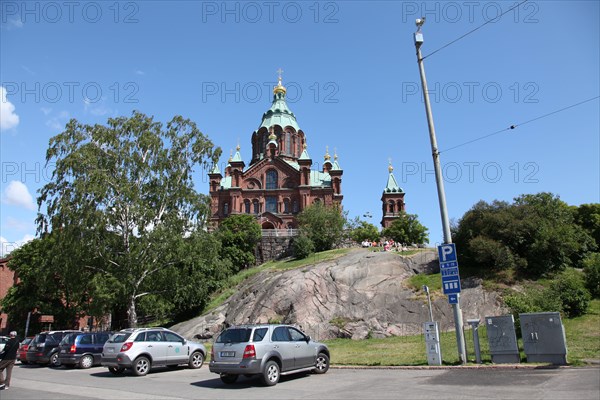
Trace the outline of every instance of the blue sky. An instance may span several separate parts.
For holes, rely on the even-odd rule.
[[[1,181],[0,235],[4,254],[35,235],[36,191],[49,180],[51,169],[44,162],[49,139],[60,132],[70,117],[86,123],[104,123],[109,118],[139,110],[164,122],[179,114],[192,119],[223,151],[222,164],[239,141],[243,160],[250,162],[250,137],[270,103],[278,68],[283,68],[283,84],[288,87],[288,102],[308,140],[308,152],[319,167],[327,146],[338,154],[343,173],[344,207],[352,218],[370,212],[374,225],[381,221],[381,193],[387,181],[388,159],[392,161],[395,176],[406,193],[407,212],[417,214],[430,231],[431,243],[442,242],[442,233],[430,145],[413,40],[415,18],[425,15],[423,55],[427,55],[516,5],[516,1],[475,2],[431,1],[246,1],[107,1],[49,2],[0,0]],[[599,1],[529,1],[424,60],[443,167],[449,216],[458,220],[476,201],[511,200],[520,194],[551,191],[572,205],[600,201],[600,136],[598,99],[520,126],[519,124],[600,95]],[[451,150],[456,146],[515,124],[517,128]],[[208,193],[206,171],[196,171],[197,190]]]

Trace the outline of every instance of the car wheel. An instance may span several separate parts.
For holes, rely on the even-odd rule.
[[[108,367],[109,371],[114,375],[120,375],[124,372],[125,368],[123,367]]]
[[[323,374],[329,370],[329,357],[324,353],[320,353],[317,357],[317,362],[315,365],[315,373],[318,374]]]
[[[49,366],[52,367],[59,367],[61,364],[59,358],[59,354],[57,353],[55,353],[51,355],[49,361]]]
[[[317,357],[315,368],[315,373],[319,374],[323,374],[327,372],[329,368],[330,360],[328,356],[324,353],[319,353]]]
[[[202,353],[203,352],[197,351],[191,355],[189,362],[189,368],[196,369],[201,368],[203,364],[204,360],[204,357]]]
[[[230,374],[221,374],[220,377],[223,383],[228,384],[232,384],[236,382],[239,376],[240,375]]]
[[[138,357],[135,361],[133,367],[133,371],[136,376],[142,376],[146,375],[149,371],[150,367],[150,362],[148,358],[141,356],[143,357]]]
[[[263,374],[263,382],[268,386],[273,386],[277,384],[279,380],[280,376],[280,370],[279,366],[276,362],[271,360],[267,362]]]
[[[85,369],[92,367],[93,363],[93,357],[90,355],[83,355],[85,356],[81,357],[79,364],[80,368]]]

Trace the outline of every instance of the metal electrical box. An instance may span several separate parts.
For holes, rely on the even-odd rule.
[[[423,324],[425,335],[426,348],[428,363],[428,365],[438,365],[438,366],[442,364],[439,335],[439,330],[437,322],[426,322]]]
[[[519,314],[521,325],[521,330],[524,350],[527,357],[527,362],[545,362],[559,365],[563,365],[567,363],[567,350],[565,334],[559,312],[544,312],[542,313],[529,313]]]
[[[485,322],[491,357],[493,363],[520,363],[520,358],[514,323],[514,319],[513,315],[506,315],[504,316],[497,316],[485,317]]]

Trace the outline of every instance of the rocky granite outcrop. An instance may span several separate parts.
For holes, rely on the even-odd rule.
[[[439,271],[436,251],[425,251],[409,257],[403,257],[398,254],[355,249],[343,257],[293,270],[283,271],[263,271],[238,286],[238,291],[219,307],[207,314],[176,325],[171,328],[188,338],[208,338],[228,325],[252,323],[281,322],[297,325],[319,340],[338,337],[349,337],[355,339],[422,333],[422,323],[429,319],[426,297],[422,291],[416,291],[406,285],[406,279],[416,274]],[[487,315],[499,315],[504,312],[497,294],[484,291],[479,281],[471,279],[462,281],[461,305],[465,321],[469,318],[482,318]],[[451,330],[454,326],[453,314],[446,297],[438,294],[432,298],[434,318],[439,321],[442,330]]]

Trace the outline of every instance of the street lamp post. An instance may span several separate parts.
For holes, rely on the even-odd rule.
[[[432,305],[431,302],[429,289],[427,285],[423,285],[422,288],[425,292],[427,296],[429,311],[429,317],[430,317],[429,321],[431,322],[435,321],[433,319]]]
[[[415,45],[421,80],[426,113],[428,124],[437,188],[444,238],[444,243],[452,243],[444,189],[443,178],[440,163],[434,124],[431,108],[423,60],[420,48],[423,43],[423,36],[421,28],[425,21],[424,17],[416,20],[417,30],[414,34]],[[466,350],[463,328],[463,323],[462,312],[460,308],[460,299],[456,304],[452,304],[453,310],[458,351],[459,358],[464,365],[467,361]],[[461,296],[457,293],[457,297]]]

